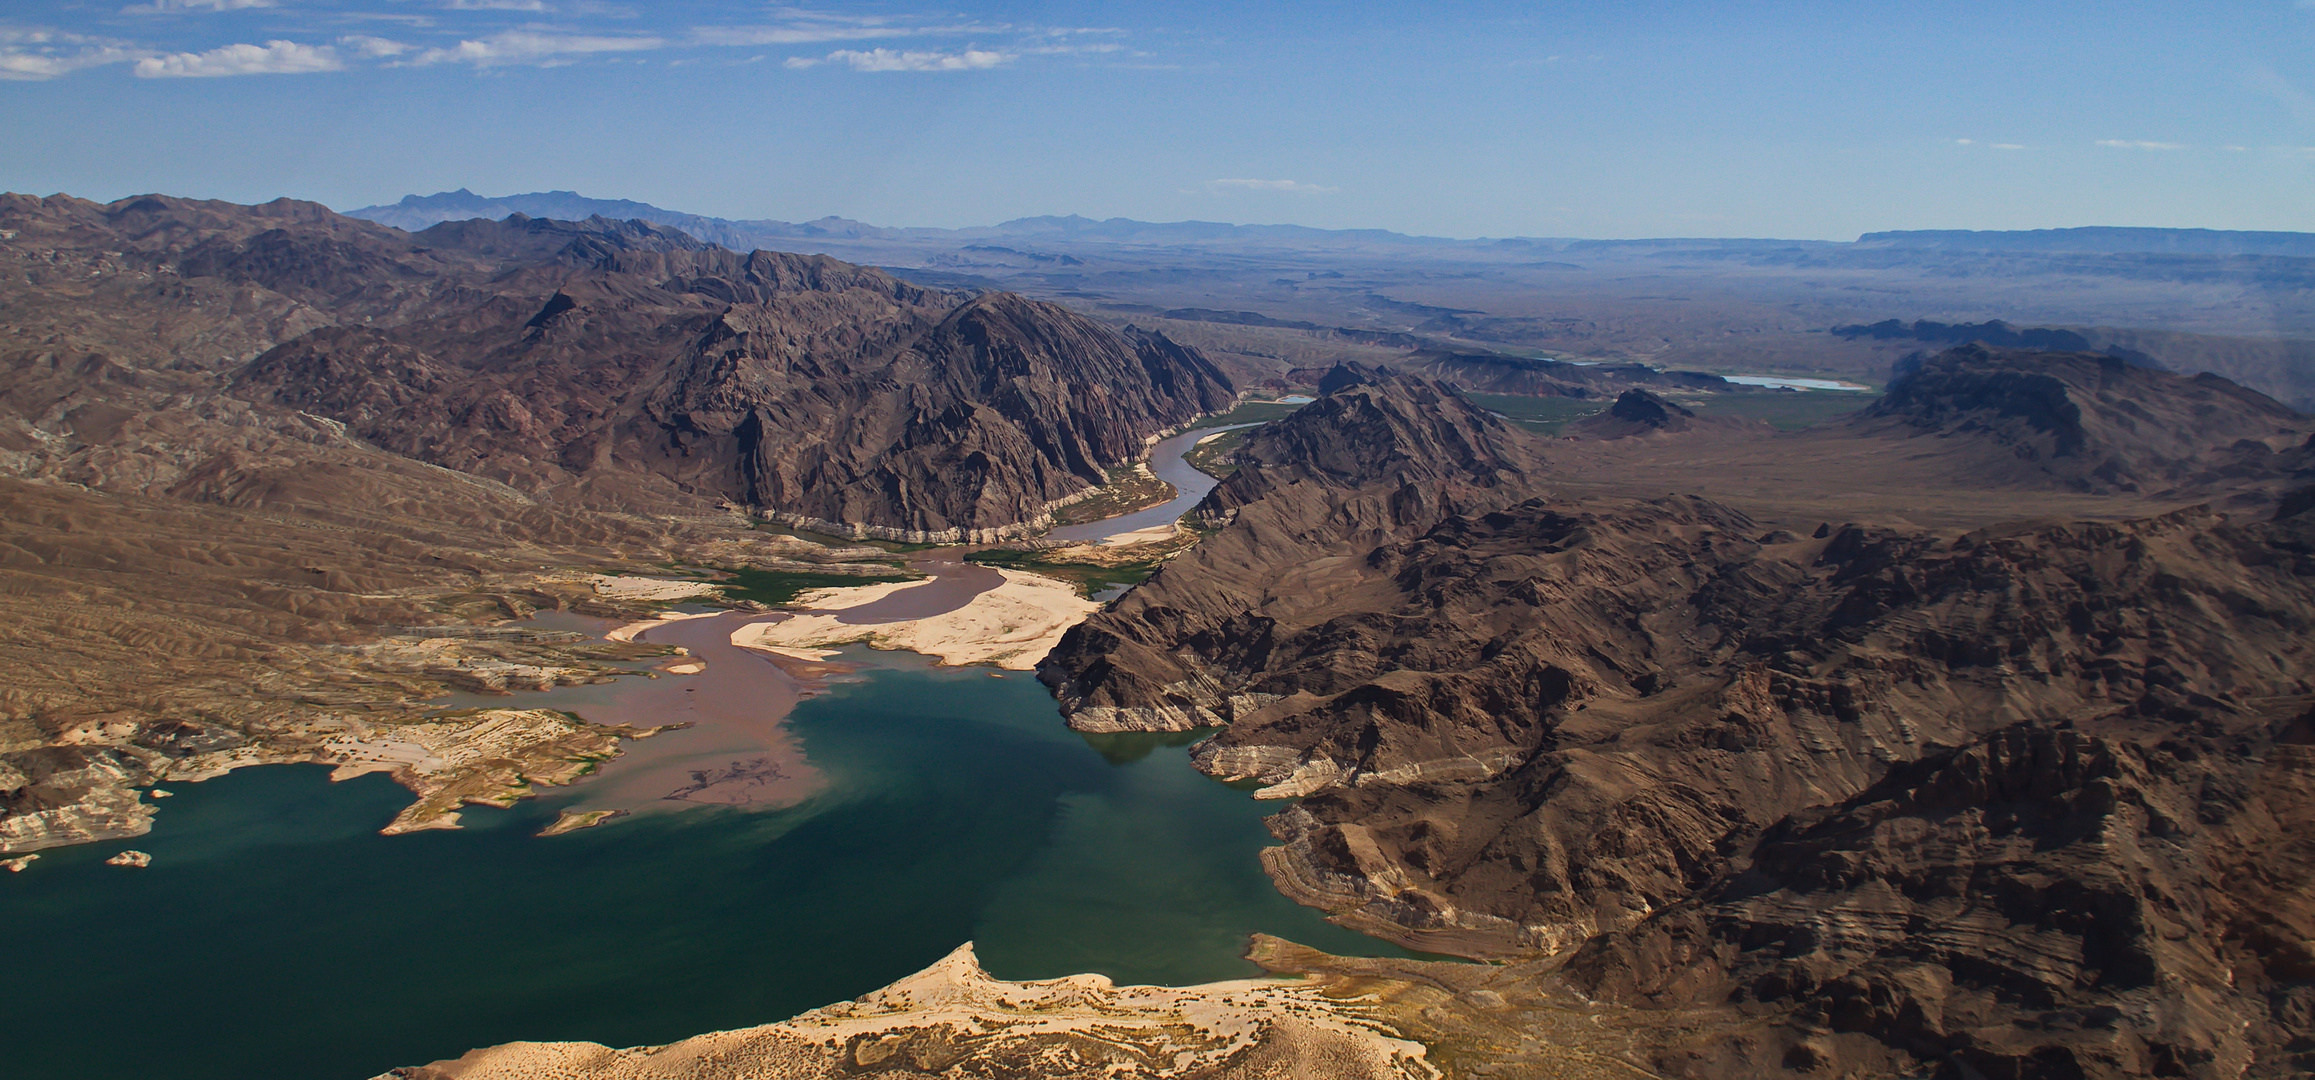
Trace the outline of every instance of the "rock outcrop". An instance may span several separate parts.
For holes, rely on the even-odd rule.
[[[2171,493],[2234,479],[2292,476],[2314,463],[2294,454],[2315,431],[2315,422],[2272,399],[2212,374],[2185,377],[2101,354],[2023,351],[1967,345],[1902,363],[1885,396],[1846,424],[1851,431],[1874,436],[1936,440],[1955,456],[1953,468],[1988,483],[2040,485],[2097,493]]]
[[[1570,423],[1565,429],[1566,434],[1612,439],[1663,432],[1673,433],[1687,431],[1697,426],[1697,415],[1691,410],[1646,390],[1634,389],[1623,392],[1606,411]]]
[[[1061,1080],[1125,1077],[1140,1080],[1430,1080],[1440,1075],[1421,1045],[1398,1037],[1377,1018],[1372,996],[1332,993],[1334,981],[1265,979],[1180,987],[1121,987],[1096,974],[1033,982],[1004,982],[986,975],[968,943],[925,970],[871,994],[761,1027],[701,1035],[666,1046],[617,1050],[591,1043],[515,1043],[475,1051],[455,1060],[391,1071],[377,1080],[508,1080],[546,1076],[585,1080],[737,1080],[767,1077],[802,1080],[870,1075]]]

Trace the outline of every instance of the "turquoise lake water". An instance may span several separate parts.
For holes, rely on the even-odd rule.
[[[1341,954],[1401,955],[1389,945],[1334,926],[1275,892],[1255,856],[1270,840],[1259,819],[1277,809],[1192,771],[1185,736],[1080,736],[1064,728],[1048,692],[1026,674],[936,668],[910,655],[847,652],[863,675],[799,705],[788,722],[830,787],[806,804],[780,811],[701,809],[638,816],[555,838],[536,837],[568,795],[464,813],[464,830],[385,837],[375,834],[411,797],[381,775],[331,785],[322,766],[266,766],[171,790],[148,837],[49,851],[24,874],[0,875],[0,924],[8,928],[0,990],[0,1076],[32,1078],[361,1078],[514,1039],[650,1044],[771,1021],[881,987],[972,939],[993,975],[1016,979],[1098,971],[1124,982],[1191,983],[1258,973],[1241,955],[1249,932],[1265,931]],[[143,871],[100,865],[127,847],[155,856]]]

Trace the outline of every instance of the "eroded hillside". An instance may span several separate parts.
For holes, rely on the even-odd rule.
[[[1954,1060],[1989,1075],[2291,1075],[2315,995],[2303,955],[2315,865],[2304,842],[2315,763],[2300,747],[2315,692],[2315,501],[2307,494],[2306,419],[2239,388],[2070,355],[1974,352],[1933,359],[1872,418],[1793,440],[1828,459],[1926,440],[1947,487],[2029,508],[2033,492],[2091,484],[2207,500],[2149,516],[1982,527],[1857,523],[1796,534],[1699,495],[1556,494],[1557,449],[1507,431],[1417,378],[1344,375],[1329,398],[1248,441],[1239,470],[1203,507],[1218,534],[1068,637],[1042,669],[1074,723],[1090,731],[1227,724],[1196,752],[1201,769],[1301,799],[1272,822],[1283,844],[1265,856],[1280,887],[1348,923],[1427,949],[1503,959],[1543,958],[1588,995],[1649,1007],[1717,1011],[1732,1027],[1665,1040],[1654,1067],[1681,1075],[1912,1070]],[[1677,440],[1731,437],[1700,431],[1664,434],[1629,453],[1678,456]],[[1365,467],[1323,464],[1336,441],[1356,441]]]

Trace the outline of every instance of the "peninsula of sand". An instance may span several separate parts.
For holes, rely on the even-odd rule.
[[[925,583],[905,582],[822,589],[799,596],[791,615],[744,624],[730,635],[731,644],[803,660],[822,661],[836,655],[833,646],[863,642],[874,648],[915,651],[952,665],[987,664],[1011,670],[1031,670],[1059,641],[1065,632],[1100,607],[1067,582],[1017,570],[960,566]],[[972,589],[962,603],[946,610],[925,610],[924,606],[954,597]]]

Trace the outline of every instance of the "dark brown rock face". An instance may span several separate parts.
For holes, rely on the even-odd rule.
[[[1744,1008],[1788,1010],[1805,1025],[1853,1041],[1865,1035],[1916,1056],[2002,1076],[2296,1076],[2315,1063],[2303,1038],[2315,1003],[2307,889],[2315,880],[2315,846],[2303,833],[2315,805],[2315,755],[2278,737],[2277,725],[2252,725],[2201,736],[2164,725],[2103,725],[2103,733],[2017,725],[1900,768],[1836,808],[1794,816],[1757,846],[1750,870],[1715,884],[1701,900],[1591,944],[1571,968],[1592,991],[1638,1000],[1735,1002]]]
[[[2307,439],[2310,420],[2272,399],[2212,374],[2185,377],[2098,354],[2004,350],[1969,344],[1902,365],[1886,396],[1850,423],[1858,431],[1941,439],[1975,449],[1989,480],[2039,482],[2083,491],[2152,493],[2290,467],[2275,457]]]
[[[894,537],[958,539],[1039,525],[1050,505],[1102,483],[1105,469],[1137,457],[1149,436],[1228,405],[1234,389],[1200,354],[1151,332],[1119,332],[1060,308],[1010,295],[936,292],[824,257],[732,252],[643,222],[476,221],[444,224],[412,236],[287,200],[258,208],[150,197],[111,204],[7,196],[0,219],[30,269],[0,293],[0,308],[19,332],[55,323],[124,369],[214,372],[237,398],[283,415],[310,414],[371,445],[578,505],[613,507],[739,503],[800,521]],[[94,265],[81,277],[42,272],[65,263]],[[186,388],[215,398],[216,385]],[[110,322],[123,333],[90,334]]]
[[[1568,424],[1566,433],[1601,438],[1618,438],[1662,432],[1684,432],[1698,425],[1697,417],[1693,411],[1646,390],[1635,389],[1624,391],[1606,411]]]
[[[1270,601],[1290,606],[1327,603],[1362,573],[1345,561],[1390,540],[1427,529],[1457,507],[1494,503],[1526,489],[1539,458],[1534,439],[1427,380],[1346,365],[1327,376],[1322,399],[1251,435],[1237,453],[1242,467],[1210,493],[1197,511],[1206,522],[1228,526],[1175,561],[1104,614],[1072,630],[1044,665],[1040,676],[1056,687],[1072,725],[1082,730],[1189,729],[1225,720],[1245,705],[1245,687],[1215,673],[1213,666],[1265,664],[1275,648]]]
[[[1344,491],[1382,484],[1397,488],[1458,484],[1490,487],[1517,480],[1536,459],[1532,438],[1453,392],[1429,380],[1348,363],[1332,369],[1318,381],[1321,398],[1283,422],[1266,426],[1249,436],[1236,455],[1245,468],[1217,487],[1200,508],[1209,518],[1256,501],[1284,487],[1306,483]]]
[[[1334,397],[1382,390],[1360,385],[1305,409],[1215,497],[1231,518],[1220,533],[1070,635],[1042,669],[1075,725],[1096,730],[1228,724],[1194,754],[1201,768],[1302,800],[1271,822],[1284,844],[1265,857],[1282,889],[1351,923],[1426,948],[1481,956],[1559,953],[1565,977],[1593,996],[1719,1017],[1712,1033],[1668,1037],[1658,1069],[1694,1076],[1955,1070],[1953,1076],[2286,1076],[2304,1070],[2315,977],[2305,946],[2315,921],[2315,759],[2308,710],[2315,682],[2315,512],[2221,514],[2199,508],[2132,522],[2032,525],[1960,535],[1849,526],[1803,541],[1705,499],[1555,499],[1534,452],[1507,443],[1495,461],[1460,452],[1384,469],[1321,466],[1306,458],[1361,409]],[[1454,412],[1395,391],[1399,433],[1444,429],[1483,442]],[[2248,416],[2212,420],[2213,430],[2268,422],[2255,401]],[[1456,441],[1400,439],[1393,445],[1429,454]]]

